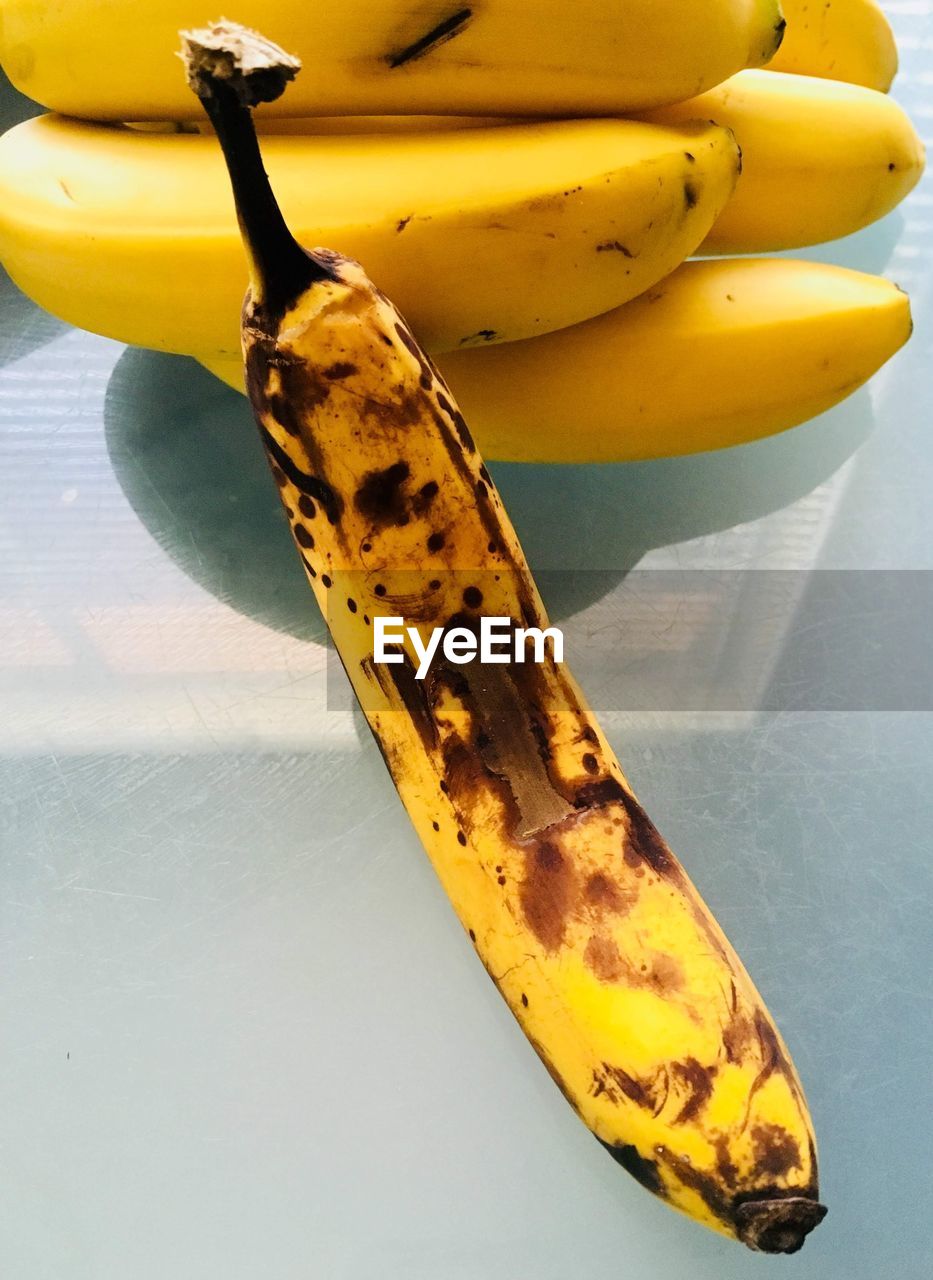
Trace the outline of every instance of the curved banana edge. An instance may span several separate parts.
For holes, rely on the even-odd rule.
[[[906,343],[913,329],[908,296],[885,279],[832,266],[781,259],[688,262],[646,295],[615,311],[551,335],[493,349],[447,354],[438,362],[470,419],[484,454],[492,459],[529,462],[620,462],[687,454],[735,446],[789,429],[834,406],[862,385]],[[244,391],[242,360],[195,356],[233,389]]]

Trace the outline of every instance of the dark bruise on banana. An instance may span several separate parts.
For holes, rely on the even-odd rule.
[[[458,666],[437,658],[422,682],[407,651],[401,664],[376,665],[372,619],[398,615],[421,630],[477,626],[482,615],[511,618],[515,626],[547,628],[546,615],[509,520],[450,391],[398,313],[355,263],[329,250],[303,251],[291,240],[265,179],[247,110],[274,80],[275,61],[227,56],[223,28],[186,37],[188,71],[217,128],[230,168],[253,281],[242,315],[248,392],[298,550],[351,681],[410,816],[477,951],[554,1080],[591,1130],[642,1185],[703,1222],[762,1251],[792,1252],[821,1218],[813,1137],[803,1094],[789,1056],[749,978],[678,863],[640,806],[569,673],[555,662]],[[281,68],[279,91],[294,69]]]

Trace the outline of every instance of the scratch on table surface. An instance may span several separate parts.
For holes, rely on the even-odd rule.
[[[196,702],[188,687],[184,685],[183,692],[197,720],[214,746],[219,750],[221,749],[216,737],[202,712]]]
[[[304,854],[299,856],[298,861],[315,861],[321,854],[335,846],[341,846],[346,843],[347,838],[385,813],[396,810],[397,806],[394,800],[368,810],[357,822],[336,832],[307,850]]]
[[[63,786],[65,794],[65,799],[72,810],[75,818],[80,824],[81,816],[73,795],[70,783],[64,770],[57,754],[53,753],[50,758],[51,763],[57,774]]]
[[[118,898],[124,898],[136,900],[155,902],[162,902],[161,898],[148,895],[77,885],[67,886],[77,892],[83,892],[96,894]]]

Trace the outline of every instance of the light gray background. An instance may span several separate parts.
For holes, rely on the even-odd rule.
[[[656,1204],[610,1161],[565,1105],[481,969],[433,876],[358,714],[325,710],[323,633],[280,516],[245,403],[187,360],[126,350],[45,317],[4,280],[0,301],[0,646],[0,837],[0,1274],[13,1280],[572,1280],[589,1274],[633,1280],[736,1280],[784,1271],[804,1280],[925,1280],[930,1274],[932,717],[918,713],[609,713],[604,723],[642,800],[677,850],[751,969],[790,1043],[813,1105],[830,1217],[795,1260],[758,1258]],[[899,212],[874,229],[808,256],[886,272],[911,292],[917,329],[911,346],[849,404],[784,437],[718,455],[627,467],[494,469],[535,568],[605,570],[597,593],[556,575],[547,601],[577,648],[596,641],[628,568],[796,569],[865,569],[933,569],[930,331],[933,186],[928,179]],[[933,4],[891,4],[904,58],[897,93],[929,139]],[[763,706],[771,672],[780,669],[787,633],[737,608],[727,642],[760,647]],[[32,109],[6,89],[6,122]]]

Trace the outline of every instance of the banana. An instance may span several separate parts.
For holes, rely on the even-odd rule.
[[[885,92],[890,88],[898,68],[898,51],[891,27],[881,7],[873,0],[782,0],[782,7],[787,23],[784,39],[776,56],[768,65],[769,69],[848,82]]]
[[[314,74],[298,84],[286,108],[274,103],[268,111],[293,115],[399,113],[614,115],[629,109],[683,98],[716,84],[744,66],[761,66],[776,53],[785,26],[777,0],[615,0],[608,8],[601,0],[577,0],[572,4],[543,0],[488,0],[480,4],[438,0],[343,0],[309,7],[291,0],[239,0],[238,13],[244,22],[263,21],[282,43],[314,67]],[[3,0],[0,62],[18,89],[52,109],[88,119],[187,119],[193,107],[172,72],[177,29],[191,16],[191,0],[157,0],[143,7],[130,0],[57,0],[51,8],[34,0]]]
[[[406,808],[480,957],[559,1088],[615,1159],[648,1189],[707,1226],[765,1252],[794,1252],[826,1212],[818,1201],[815,1143],[801,1086],[787,1051],[744,969],[683,871],[634,797],[603,734],[566,669],[558,662],[461,665],[446,653],[419,682],[412,656],[435,627],[469,644],[486,616],[507,618],[511,628],[547,628],[547,618],[508,517],[451,394],[396,309],[355,262],[327,249],[306,253],[291,236],[267,181],[248,108],[257,96],[278,91],[293,67],[273,45],[218,27],[184,36],[188,72],[223,141],[251,271],[241,327],[250,398],[299,552],[332,636]],[[394,664],[379,665],[374,644],[374,619],[402,615],[413,626]]]
[[[425,345],[433,350],[519,338],[571,324],[623,303],[664,277],[699,245],[730,196],[737,176],[739,153],[729,132],[707,124],[670,127],[603,119],[381,136],[270,137],[264,155],[292,223],[307,243],[329,243],[366,260],[376,281],[404,304]],[[127,343],[180,352],[196,349],[218,356],[240,350],[236,319],[245,279],[239,237],[215,138],[144,132],[47,116],[21,123],[0,139],[0,259],[16,283],[40,305],[69,322]]]
[[[774,72],[747,70],[707,93],[689,101],[644,113],[641,118],[670,124],[708,118],[733,130],[742,150],[743,172],[734,197],[726,206],[701,249],[702,253],[758,253],[815,244],[853,233],[887,214],[914,188],[924,169],[924,148],[909,118],[897,103],[877,91],[843,83]]]
[[[790,428],[831,407],[864,383],[911,336],[910,300],[896,286],[881,278],[831,266],[781,259],[725,259],[687,263],[644,296],[609,314],[547,336],[488,349],[439,356],[440,371],[454,388],[483,453],[489,458],[527,462],[616,462],[685,454],[738,445]],[[241,358],[201,361],[234,389],[245,391]]]
[[[639,114],[643,121],[683,126],[692,120],[711,120],[733,131],[742,150],[743,172],[733,197],[727,202],[698,251],[704,254],[735,253],[754,254],[815,244],[850,234],[888,214],[914,188],[924,170],[924,148],[909,118],[899,105],[880,93],[857,86],[787,74],[747,70],[698,98]],[[487,117],[369,117],[372,130],[390,134],[405,131],[491,127]],[[353,132],[360,127],[356,117],[310,117],[266,122],[261,130],[306,134]]]

